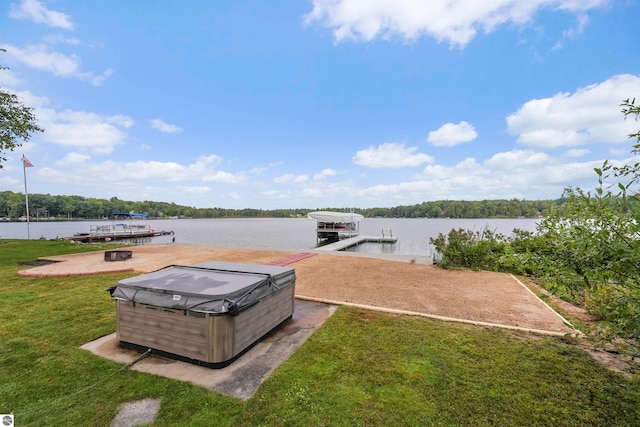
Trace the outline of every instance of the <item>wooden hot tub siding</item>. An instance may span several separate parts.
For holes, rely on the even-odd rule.
[[[292,317],[295,305],[295,282],[263,298],[256,304],[242,311],[236,316],[232,316],[227,313],[221,314],[212,314],[189,311],[185,315],[183,311],[121,300],[117,300],[116,316],[117,320],[117,337],[122,345],[132,344],[137,347],[144,347],[179,356],[216,367],[216,365],[224,366],[250,347],[276,327]]]

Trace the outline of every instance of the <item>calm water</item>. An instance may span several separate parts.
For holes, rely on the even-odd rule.
[[[156,244],[169,243],[175,238],[176,243],[218,247],[269,249],[293,251],[311,250],[317,247],[315,232],[316,222],[305,218],[293,219],[203,219],[153,220],[147,221],[154,230],[175,231],[175,236],[161,236],[150,239],[146,243]],[[537,220],[531,219],[401,219],[367,218],[360,222],[360,235],[381,236],[383,228],[388,233],[389,228],[398,240],[395,244],[366,243],[352,249],[357,252],[395,254],[400,255],[425,255],[432,256],[433,249],[429,243],[430,238],[435,237],[440,233],[447,233],[452,229],[464,228],[479,231],[485,228],[504,234],[510,234],[514,228],[535,232]],[[48,239],[67,237],[79,232],[89,232],[91,225],[110,224],[110,221],[74,221],[70,222],[30,222],[29,233],[31,239],[43,238]],[[27,223],[8,223],[2,222],[0,226],[0,238],[12,238],[27,239]]]

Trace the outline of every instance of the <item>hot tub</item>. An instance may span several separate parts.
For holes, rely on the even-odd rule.
[[[171,266],[146,274],[121,280],[115,287],[110,289],[112,297],[116,299],[117,338],[121,346],[142,349],[151,349],[163,354],[213,368],[227,366],[264,336],[292,318],[295,305],[295,270],[290,267],[216,261],[186,266]]]

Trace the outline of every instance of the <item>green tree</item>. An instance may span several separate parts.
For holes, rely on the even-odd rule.
[[[28,141],[32,133],[39,131],[44,131],[38,125],[32,108],[24,106],[17,96],[0,88],[0,169],[3,169],[3,163],[8,159],[2,154],[8,151],[12,151],[16,148],[21,146],[20,140]],[[8,68],[0,66],[0,70],[5,70]],[[1,52],[6,50],[0,49]]]
[[[549,244],[545,250],[538,274],[543,276],[546,283],[557,291],[583,302],[590,311],[603,319],[595,334],[604,341],[619,339],[632,340],[636,355],[640,350],[638,342],[640,338],[640,199],[637,186],[640,175],[640,162],[618,166],[607,160],[600,168],[594,168],[598,178],[598,185],[593,193],[579,188],[565,190],[563,203],[542,221],[538,230]],[[635,99],[626,99],[622,105],[625,117],[637,119],[640,114],[640,106],[635,105]],[[637,156],[640,152],[640,132],[628,136],[635,139],[631,152]]]

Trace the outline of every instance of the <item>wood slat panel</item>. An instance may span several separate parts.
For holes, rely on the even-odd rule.
[[[130,304],[123,304],[119,313],[119,320],[127,326],[145,330],[151,333],[160,333],[168,335],[183,336],[188,338],[205,342],[207,335],[207,318],[184,315],[182,311],[174,310],[170,310],[137,304],[135,308]]]
[[[258,304],[248,309],[235,318],[235,324],[234,355],[239,353],[252,344],[280,323],[293,314],[293,286],[283,289],[262,299]]]
[[[234,346],[235,336],[234,332],[235,318],[230,316],[210,316],[209,318],[208,355],[207,362],[216,363],[220,363],[231,359],[234,355]]]
[[[125,326],[121,326],[119,330],[119,337],[121,341],[132,343],[143,347],[147,347],[193,359],[205,361],[207,356],[206,347],[206,343],[199,341],[194,341],[174,336],[157,333],[151,334],[143,330],[132,328]]]
[[[117,335],[119,340],[199,360],[206,360],[207,354],[208,336],[207,331],[208,323],[206,318],[202,317],[186,316],[180,310],[171,310],[138,304],[134,305],[130,302],[118,300],[117,309]]]

